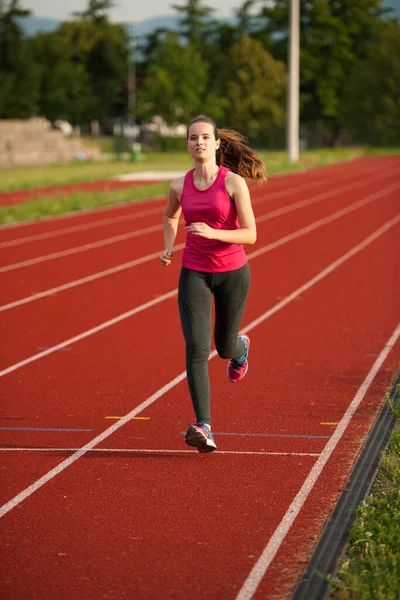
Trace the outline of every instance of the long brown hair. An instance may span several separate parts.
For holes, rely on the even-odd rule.
[[[191,121],[187,129],[187,139],[190,127],[195,123],[200,122],[205,122],[213,126],[215,139],[220,139],[220,146],[216,153],[216,159],[217,165],[222,165],[246,179],[260,182],[265,182],[267,178],[267,174],[263,163],[258,154],[248,146],[248,140],[238,132],[232,129],[218,129],[214,121],[210,118],[203,115],[199,115]]]

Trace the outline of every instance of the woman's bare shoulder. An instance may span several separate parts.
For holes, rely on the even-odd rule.
[[[233,172],[229,171],[226,176],[225,184],[228,192],[231,193],[237,192],[247,187],[245,179],[241,176]]]
[[[228,171],[226,175],[226,180],[229,181],[236,182],[245,181],[243,177],[240,175],[231,171]]]
[[[185,175],[183,175],[173,180],[170,184],[170,192],[175,196],[180,197],[182,193],[183,188],[185,179]]]

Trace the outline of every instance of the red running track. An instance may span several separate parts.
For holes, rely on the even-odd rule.
[[[130,187],[147,185],[161,182],[158,180],[138,180],[124,181],[107,179],[98,181],[75,183],[60,185],[47,186],[29,189],[15,190],[0,193],[0,205],[11,205],[23,202],[35,200],[38,197],[47,197],[51,198],[60,194],[67,194],[75,192],[104,192],[112,190],[123,189]]]
[[[15,242],[1,249],[4,267],[96,242],[96,247],[0,271],[4,290],[1,315],[4,348],[1,360],[4,405],[1,422],[3,470],[1,534],[5,553],[0,569],[4,597],[14,599],[181,598],[196,595],[205,599],[289,597],[339,496],[399,366],[399,292],[396,278],[399,268],[399,159],[367,159],[270,181],[266,187],[252,189],[259,234],[256,246],[247,249],[252,273],[252,287],[243,327],[252,338],[249,375],[236,387],[225,381],[225,362],[211,355],[212,410],[218,453],[205,456],[185,447],[182,433],[193,418],[184,375],[184,351],[175,298],[180,252],[170,269],[161,269],[155,257],[162,245],[160,225],[163,205],[152,203],[0,230],[0,243]],[[126,219],[99,225],[98,221],[123,215]],[[132,237],[110,243],[107,239],[134,233]],[[49,294],[52,285],[66,288]],[[65,232],[73,224],[83,228]],[[122,268],[129,260],[138,263]]]

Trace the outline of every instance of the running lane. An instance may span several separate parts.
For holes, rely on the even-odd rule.
[[[162,214],[165,204],[165,198],[155,198],[150,200],[105,207],[84,211],[79,211],[57,216],[3,226],[0,229],[0,248],[8,242],[14,243],[20,240],[31,240],[59,232],[65,235],[69,230],[72,234],[75,228],[94,227],[95,223],[105,226],[126,216],[129,221],[135,213],[139,213],[145,210],[154,211],[159,208]],[[373,158],[356,160],[351,163],[342,163],[318,169],[300,172],[282,176],[274,176],[268,180],[268,195],[291,189],[297,194],[297,190],[304,189],[309,185],[316,187],[321,185],[325,187],[330,180],[334,184],[340,180],[344,180],[354,177],[368,176],[373,173],[378,174],[381,170],[400,167],[398,157],[381,159]],[[263,187],[256,184],[250,184],[253,199],[257,199],[258,195],[263,193]]]
[[[0,192],[0,205],[11,205],[34,200],[38,197],[48,196],[53,197],[62,194],[67,194],[79,192],[103,192],[129,188],[130,187],[143,186],[161,182],[156,179],[152,181],[147,179],[131,181],[110,180],[108,180],[60,185],[51,186],[19,190],[14,190],[7,192]]]
[[[397,224],[324,277],[324,269],[394,218],[397,212],[390,198],[370,205],[252,260],[253,283],[244,325],[252,337],[250,375],[237,387],[226,383],[224,361],[211,359],[214,428],[220,452],[204,457],[193,451],[185,453],[182,434],[191,415],[185,380],[167,391],[134,418],[99,445],[104,451],[85,455],[6,514],[1,523],[7,555],[3,568],[9,597],[96,598],[100,595],[148,598],[158,597],[179,598],[195,594],[207,598],[236,598],[261,553],[282,520],[332,433],[398,321],[396,285],[399,228]],[[183,350],[175,301],[170,301],[77,343],[70,351],[56,353],[8,374],[3,381],[10,404],[9,422],[30,422],[48,431],[2,431],[5,446],[78,447],[103,431],[112,420],[107,418],[125,414],[182,372]],[[400,353],[396,345],[369,390],[348,431],[311,492],[287,537],[280,541],[277,555],[254,590],[254,578],[249,581],[252,596],[269,598],[289,592],[331,510],[394,373]],[[4,503],[46,471],[55,461],[52,451],[30,452],[8,450],[4,459],[7,471]],[[278,304],[318,274],[322,279],[297,294],[287,306]],[[253,321],[275,307],[276,312],[255,326]],[[285,222],[291,232],[295,231],[294,212]],[[59,462],[72,453],[58,450],[55,455]],[[266,454],[224,454],[224,451],[262,452]],[[50,431],[58,425],[63,431]]]
[[[131,254],[135,249],[126,247],[132,259],[128,264],[129,268],[113,271],[105,277],[90,278],[80,285],[61,290],[54,290],[44,297],[37,299],[37,294],[44,294],[40,274],[46,267],[32,266],[27,269],[36,286],[25,299],[28,303],[4,308],[0,317],[3,337],[8,340],[7,352],[2,363],[3,367],[61,342],[139,305],[156,300],[176,288],[181,252],[177,252],[173,267],[169,269],[160,269],[158,259],[159,250],[151,253],[152,245],[157,243],[160,234],[153,233],[145,236],[148,253],[142,260],[139,255],[146,249],[143,242],[136,242],[136,256]],[[258,216],[258,242],[253,248],[261,252],[263,248],[269,252],[273,249],[268,242],[280,241],[290,245],[297,231],[302,237],[309,234],[307,227],[312,224],[319,228],[325,228],[332,218],[333,227],[338,219],[348,218],[374,206],[378,216],[386,206],[392,211],[396,211],[395,196],[388,192],[396,187],[396,178],[392,175],[380,180],[381,190],[378,184],[354,188],[350,203],[340,192],[334,194],[332,189],[327,200],[324,195],[317,194],[315,204],[312,197],[299,203],[270,211]],[[79,268],[67,258],[61,258],[56,261],[58,276],[65,277],[69,268]],[[97,248],[93,258],[93,269],[113,258],[107,256],[108,249]],[[183,242],[183,227],[181,227],[177,242]]]

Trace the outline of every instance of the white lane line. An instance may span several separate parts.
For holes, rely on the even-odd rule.
[[[393,184],[344,208],[316,221],[305,227],[263,247],[258,250],[248,254],[248,259],[254,258],[260,255],[270,251],[319,227],[345,215],[400,188],[400,184]],[[45,290],[34,295],[25,297],[7,304],[0,306],[0,312],[8,310],[37,300],[41,298],[67,290],[78,286],[147,262],[157,258],[161,254],[161,249],[160,251],[116,266],[83,278]],[[261,216],[256,221],[261,222],[277,217],[278,215],[285,214],[302,206],[314,203],[312,198],[288,207],[284,207]],[[185,244],[180,244],[174,249],[177,251],[181,250]]]
[[[197,450],[179,449],[145,449],[139,448],[135,449],[117,448],[92,448],[87,452],[112,453],[169,453],[173,454],[188,453],[197,453]],[[250,451],[230,451],[218,450],[217,455],[254,455],[277,456],[299,456],[303,457],[307,456],[312,457],[320,457],[319,453],[284,452]],[[16,448],[12,447],[1,447],[0,452],[72,452],[76,452],[80,450],[79,448],[57,448],[53,447],[49,448],[27,447]]]
[[[257,222],[262,222],[276,217],[319,202],[337,195],[335,190],[331,192],[320,194],[309,199],[297,202],[257,217]],[[400,188],[400,184],[395,183],[365,197],[333,214],[338,214],[342,212],[344,214],[375,200]]]
[[[344,168],[349,168],[347,163],[356,162],[357,172],[353,173],[353,177],[359,176],[358,169],[364,165],[356,161],[362,161],[364,157],[360,156],[361,157],[351,158],[339,163],[329,164],[319,167],[312,167],[298,171],[292,171],[284,173],[275,174],[269,177],[269,181],[279,181],[283,179],[292,179],[296,177],[303,179],[307,177],[312,177],[314,181],[317,177],[320,179],[331,179],[338,175],[340,178]],[[95,215],[113,211],[118,212],[126,207],[126,203],[117,205],[110,205],[55,215],[44,216],[39,219],[34,219],[18,222],[8,223],[1,225],[1,229],[16,229],[51,221],[58,221],[78,219],[82,216],[91,215]],[[134,204],[145,204],[157,202],[166,197],[165,193],[164,195],[152,196],[136,202]],[[369,169],[364,172],[368,174],[382,170],[381,165],[376,168]]]
[[[64,220],[71,221],[87,215],[101,215],[102,213],[113,212],[117,213],[124,209],[129,205],[126,203],[125,203],[102,206],[54,215],[49,215],[43,216],[38,219],[33,219],[17,222],[7,223],[2,225],[0,230],[7,229],[18,229],[49,222],[60,222]],[[160,194],[157,196],[153,196],[139,200],[134,202],[135,207],[141,205],[145,205],[158,202],[163,201],[167,198],[167,194]]]
[[[8,272],[23,267],[25,267],[62,257],[68,256],[119,242],[162,230],[162,225],[157,225],[127,233],[100,240],[90,243],[45,255],[17,263],[10,264],[0,268],[0,273]]]
[[[361,200],[330,215],[322,218],[284,237],[249,254],[248,258],[254,258],[263,254],[305,234],[346,215],[386,195],[391,193],[397,189],[400,189],[400,184],[394,184]]]
[[[244,583],[235,600],[250,600],[255,593],[269,566],[277,553],[292,525],[318,480],[325,466],[342,437],[365,395],[388,355],[398,341],[400,334],[400,324],[399,324],[382,350],[357,392],[355,396],[325,447],[284,516]]]
[[[163,251],[160,249],[159,251],[119,265],[80,279],[37,293],[35,295],[26,297],[8,304],[0,306],[0,312],[34,301],[47,296],[67,290],[104,277],[145,263],[157,259]],[[175,247],[175,251],[177,252],[184,248],[184,244],[180,244]]]
[[[82,252],[119,242],[157,231],[162,229],[162,224],[154,226],[100,240],[87,244],[70,248],[69,249],[48,254],[24,261],[14,263],[0,267],[0,273],[7,272],[21,268],[41,263]],[[340,186],[334,190],[329,191],[307,200],[297,203],[292,210],[318,202],[344,192],[373,183],[397,174],[397,169],[393,171],[389,168],[389,173],[382,174],[378,177],[371,176],[362,180],[358,180],[352,183]],[[279,209],[275,216],[291,211],[290,206]],[[288,194],[286,190],[282,192],[283,197]],[[282,213],[278,212],[280,209]]]
[[[113,424],[95,438],[47,473],[0,508],[0,517],[2,517],[49,481],[102,442],[140,413],[146,409],[158,399],[167,393],[186,378],[186,371],[184,371],[162,387],[118,421]],[[246,326],[242,332],[248,332],[270,317],[325,277],[359,252],[364,249],[400,221],[400,217],[392,219],[350,250],[328,266],[315,277],[311,279],[302,286],[296,289],[292,294]],[[10,372],[41,357],[42,353],[5,370]],[[214,349],[210,354],[209,360],[216,357],[217,353]],[[387,354],[394,345],[392,342],[392,346],[387,345]],[[122,321],[123,315],[117,319]]]
[[[150,216],[159,213],[163,213],[165,207],[161,206],[159,207],[146,210],[135,213],[131,212],[124,215],[93,221],[79,225],[58,229],[29,236],[18,238],[0,243],[0,248],[4,248],[42,240],[67,234],[74,233],[112,224],[127,221],[133,219]]]
[[[164,212],[164,206],[159,207],[138,212],[130,212],[124,215],[106,218],[93,221],[79,225],[62,228],[51,231],[24,237],[18,238],[0,243],[0,248],[9,247],[59,236],[104,226],[128,220],[160,213]],[[255,198],[252,203],[254,205],[264,201],[265,197],[267,202],[292,193],[295,193],[323,185],[325,183],[320,180],[310,182],[290,187],[280,191],[264,194],[259,198]],[[370,175],[377,172],[386,172],[376,168],[370,169],[363,174],[364,178],[368,173]],[[342,182],[348,179],[354,179],[354,175],[348,175],[347,177],[341,178]],[[394,168],[389,167],[385,170],[390,171]]]
[[[280,198],[290,194],[288,193],[295,193],[322,186],[322,185],[326,188],[330,181],[316,180],[309,183],[300,184],[300,185],[273,193],[269,195],[267,193],[260,198],[255,198],[252,202],[253,206],[263,201],[264,197],[268,197],[266,200]],[[373,181],[377,181],[398,173],[398,169],[391,166],[383,170],[378,168],[376,168],[369,170],[362,176],[369,175],[373,176],[376,173],[380,173],[378,178],[372,178]],[[353,181],[355,178],[354,174],[346,177],[341,177],[341,180],[337,183],[343,183],[349,179]],[[330,190],[330,194],[335,195],[335,191],[342,191],[342,187]],[[320,198],[324,194],[320,194],[312,198]],[[370,181],[371,177],[370,177],[368,181]]]
[[[174,297],[179,290],[175,289],[137,307],[103,323],[71,338],[69,338],[69,343],[65,345],[64,341],[58,344],[9,367],[0,372],[0,377],[1,377],[19,368],[55,352],[71,344],[75,343],[109,327],[132,316],[158,304],[169,298]]]
[[[175,289],[153,300],[143,304],[99,325],[47,349],[39,353],[12,365],[0,372],[1,377],[21,367],[31,363],[85,338],[136,314],[154,306],[159,303],[176,295],[178,290]],[[248,256],[249,260],[259,256],[286,243],[309,232],[310,230],[315,229],[317,225],[312,224],[294,233],[280,239],[259,250],[252,253]],[[310,287],[309,282],[300,288],[301,292],[290,295],[272,308],[268,313],[272,314]],[[391,220],[366,239],[373,241],[383,233],[400,221],[400,215]],[[340,259],[331,264],[329,273],[351,256],[348,252]],[[313,285],[327,274],[327,268],[311,280]],[[362,247],[363,243],[353,248],[355,255]],[[326,224],[328,218],[321,219]]]
[[[364,249],[373,242],[400,222],[400,214],[390,220],[346,253],[323,270],[317,275],[298,288],[291,294],[275,305],[263,315],[257,319],[253,320],[243,331],[245,333],[249,331],[271,316],[320,281],[348,260]]]

